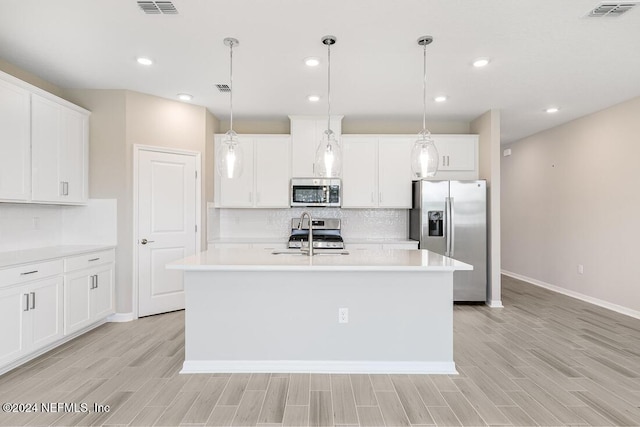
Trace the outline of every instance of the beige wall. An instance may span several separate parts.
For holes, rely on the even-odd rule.
[[[490,110],[473,121],[470,126],[471,132],[479,135],[479,178],[487,180],[487,207],[488,227],[487,231],[488,279],[488,288],[487,303],[493,307],[502,307],[501,296],[501,240],[500,236],[501,228],[501,212],[500,147],[500,112],[496,110]]]
[[[116,198],[118,202],[118,239],[117,262],[117,303],[116,308],[119,313],[133,312],[133,253],[134,241],[133,218],[133,148],[135,144],[185,149],[201,153],[203,181],[202,192],[202,243],[206,242],[206,202],[213,200],[213,183],[211,177],[213,138],[216,124],[214,118],[205,108],[135,92],[116,90],[69,90],[64,93],[74,102],[92,111],[90,146],[90,197],[95,198]]]
[[[370,119],[344,117],[342,121],[342,134],[416,134],[421,130],[422,125],[421,121],[411,120],[403,120],[390,118]],[[290,134],[290,121],[287,117],[283,119],[264,121],[240,119],[234,119],[234,130],[240,134],[244,133],[249,134],[253,133],[258,134]],[[435,121],[426,123],[428,128],[434,134],[440,133],[445,134],[471,134],[469,122],[453,121]],[[228,119],[219,122],[219,132],[223,133],[227,131],[229,127]]]
[[[44,80],[39,77],[20,68],[0,58],[0,70],[5,72],[44,90],[60,97],[65,98],[61,88],[51,83]]]
[[[640,184],[640,97],[510,144],[512,156],[502,158],[502,266],[504,270],[568,291],[626,308],[640,315]],[[584,265],[584,274],[578,274],[577,264]]]

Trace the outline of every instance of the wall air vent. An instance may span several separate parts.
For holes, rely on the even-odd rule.
[[[141,10],[146,14],[178,14],[177,10],[171,1],[136,1]]]
[[[217,87],[220,92],[230,92],[230,89],[229,85],[225,84],[216,84],[215,86]]]
[[[635,7],[639,3],[635,2],[610,2],[602,3],[588,13],[586,17],[594,17],[598,18],[603,17],[616,17],[620,16]]]

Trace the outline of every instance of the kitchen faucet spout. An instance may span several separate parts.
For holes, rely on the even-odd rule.
[[[308,253],[307,251],[308,256],[312,256],[314,255],[313,244],[313,231],[312,233],[313,223],[312,218],[310,213],[306,211],[302,212],[298,226],[298,230],[302,228],[303,222],[305,216],[308,217],[309,226],[308,235]],[[302,247],[301,245],[301,249],[302,251]]]

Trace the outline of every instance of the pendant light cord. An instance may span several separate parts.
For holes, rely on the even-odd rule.
[[[233,131],[233,46],[234,44],[232,40],[229,44],[230,48],[230,131]]]
[[[331,81],[330,77],[331,73],[331,61],[330,57],[331,55],[330,53],[331,43],[327,43],[328,49],[328,99],[328,123],[327,130],[330,131],[330,119],[331,103],[331,99],[330,95],[331,91]]]
[[[426,43],[423,47],[423,135],[427,134],[426,133],[426,82],[427,78],[426,71]]]

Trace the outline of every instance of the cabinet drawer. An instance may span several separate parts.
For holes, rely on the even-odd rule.
[[[102,264],[114,262],[115,257],[113,249],[109,250],[89,253],[73,257],[66,258],[64,261],[64,272],[68,272],[88,268]]]
[[[62,274],[63,270],[63,260],[52,260],[54,261],[43,262],[23,265],[18,267],[14,267],[0,270],[0,287],[13,285],[51,276],[55,275]]]

